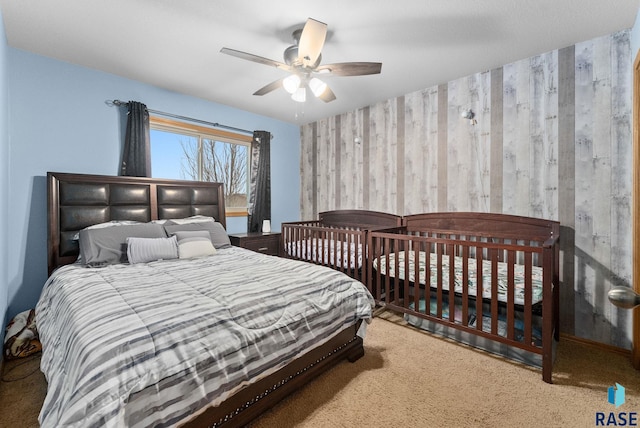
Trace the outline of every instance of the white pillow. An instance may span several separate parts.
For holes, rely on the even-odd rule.
[[[168,238],[151,238],[129,237],[126,239],[127,245],[127,255],[129,263],[133,264],[138,263],[144,263],[153,261],[174,259],[178,258],[178,244],[176,236]]]
[[[178,255],[180,259],[200,257],[208,256],[216,254],[216,250],[211,241],[209,231],[178,231],[173,235],[177,238],[178,246]]]

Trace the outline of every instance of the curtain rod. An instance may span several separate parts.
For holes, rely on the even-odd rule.
[[[253,135],[253,131],[243,129],[234,127],[212,122],[196,119],[188,117],[160,111],[149,109],[146,110],[150,113],[156,114],[164,116],[188,121],[226,129]],[[106,101],[108,105],[123,106],[128,105],[128,102],[123,101],[119,100]]]

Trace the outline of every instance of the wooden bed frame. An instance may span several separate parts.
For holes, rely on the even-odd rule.
[[[366,284],[366,251],[367,233],[372,230],[400,226],[402,220],[400,216],[388,213],[366,210],[334,210],[319,213],[318,220],[282,223],[281,232],[281,253],[286,257],[294,259],[307,261],[326,266],[342,272]],[[359,268],[348,263],[337,264],[325,251],[326,242],[332,242],[338,252],[346,256],[347,260],[362,260],[362,264]],[[297,243],[309,241],[308,245],[298,246]],[[312,254],[320,254],[314,261]]]
[[[403,217],[403,227],[371,232],[368,239],[369,254],[367,268],[368,287],[378,305],[442,326],[464,332],[541,356],[543,381],[552,382],[553,341],[559,341],[559,223],[555,221],[501,214],[451,212],[419,214]],[[498,281],[498,262],[504,262],[508,266],[506,302],[499,301],[497,287],[493,285],[491,298],[478,298],[468,293],[467,287],[462,287],[462,293],[449,293],[453,288],[454,269],[452,263],[448,272],[451,284],[444,288],[442,255],[461,256],[460,266],[468,266],[468,259],[476,259],[477,265],[490,266],[492,285]],[[400,251],[406,251],[415,258],[419,251],[437,254],[438,281],[430,283],[428,293],[425,286],[383,275],[374,265],[376,258],[392,268],[395,260],[395,273],[404,267],[407,277],[419,278],[417,263],[414,272],[410,270],[407,256],[404,266],[399,266]],[[542,267],[542,302],[534,305],[531,298],[531,274],[533,265]],[[514,270],[516,265],[524,265],[525,304],[516,304],[513,289],[515,289]],[[541,343],[534,344],[532,339],[534,310],[541,316]],[[518,340],[515,333],[516,313],[522,319],[517,322],[523,325],[524,337]],[[505,319],[507,335],[498,334],[498,317]],[[420,299],[435,304],[438,310],[420,309]],[[482,320],[483,315],[490,317],[491,331],[483,331]],[[469,276],[467,267],[461,282],[467,284]],[[476,325],[469,323],[469,315],[475,315]],[[458,315],[447,308],[458,308]]]
[[[79,252],[77,241],[72,238],[81,229],[90,225],[113,220],[135,220],[145,222],[158,219],[187,217],[194,215],[207,215],[213,217],[225,227],[225,209],[222,183],[214,183],[130,177],[123,177],[49,172],[47,176],[48,194],[48,266],[49,274],[59,266],[75,262]],[[325,344],[311,350],[278,371],[244,388],[217,406],[205,408],[181,425],[187,427],[221,427],[245,425],[276,404],[286,396],[345,359],[353,362],[364,355],[363,341],[357,334],[359,323],[340,332]]]

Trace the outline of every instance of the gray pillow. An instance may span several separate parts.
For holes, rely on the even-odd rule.
[[[127,253],[126,238],[131,237],[154,238],[163,238],[167,236],[165,233],[162,225],[147,223],[146,224],[128,225],[96,229],[85,229],[80,231],[79,237],[79,241],[81,260],[87,265],[95,267],[127,262]]]
[[[86,227],[86,229],[94,229],[110,227],[116,227],[125,225],[144,224],[140,221],[126,220],[113,220],[108,222],[96,224]],[[71,238],[77,241],[79,238],[79,231]]]
[[[127,255],[129,263],[143,263],[160,260],[168,260],[178,258],[178,242],[176,236],[168,238],[150,238],[130,237],[126,238],[127,246]]]
[[[205,230],[209,232],[211,237],[211,241],[216,249],[226,248],[231,246],[230,240],[223,226],[218,222],[205,222],[182,224],[176,224],[171,221],[167,221],[164,225],[164,229],[169,237],[179,231],[200,231]]]

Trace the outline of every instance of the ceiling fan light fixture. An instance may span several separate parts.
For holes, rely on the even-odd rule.
[[[319,79],[314,77],[309,82],[309,87],[313,93],[316,97],[320,97],[326,90],[327,88],[327,84],[323,81]]]
[[[300,87],[293,93],[291,97],[294,101],[302,103],[306,101],[306,88],[302,87]]]
[[[290,94],[294,94],[300,87],[301,80],[299,76],[295,74],[292,74],[283,80],[282,83],[283,88]]]

